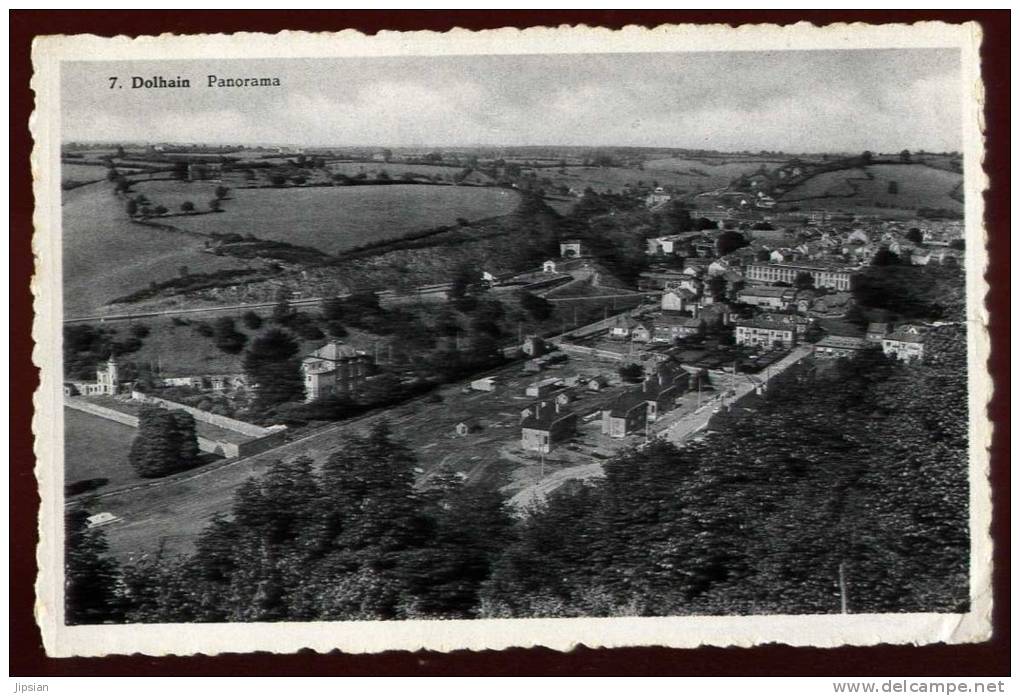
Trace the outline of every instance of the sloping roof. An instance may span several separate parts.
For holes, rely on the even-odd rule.
[[[736,327],[744,327],[793,332],[797,329],[794,325],[787,323],[772,322],[756,320],[741,320],[736,322]]]
[[[624,417],[637,406],[643,406],[647,398],[639,386],[626,391],[605,406],[603,410],[609,410],[611,417]]]
[[[793,288],[787,287],[757,286],[752,286],[741,290],[738,294],[738,296],[773,297],[780,298],[793,292]]]
[[[548,430],[557,422],[567,419],[576,418],[576,414],[571,411],[562,410],[557,411],[555,405],[547,402],[542,402],[533,407],[529,408],[529,412],[522,422],[521,427],[525,429]]]
[[[884,336],[884,340],[896,341],[899,342],[921,344],[925,343],[925,335],[921,333],[914,333],[904,330],[897,330],[894,333]]]
[[[664,314],[654,320],[655,326],[672,326],[699,327],[703,323],[701,319],[685,316],[677,316]]]
[[[816,343],[816,347],[824,348],[853,349],[859,350],[868,347],[868,343],[866,339],[848,336],[837,336],[833,335],[824,338]]]
[[[310,354],[304,359],[317,359],[337,362],[365,355],[352,347],[339,341],[332,341]]]

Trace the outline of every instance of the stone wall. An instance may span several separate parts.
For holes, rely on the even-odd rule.
[[[164,399],[139,392],[133,391],[131,396],[134,400],[142,402],[185,411],[191,414],[195,419],[224,429],[233,431],[254,438],[260,438],[283,430],[286,426],[272,426],[266,428],[202,410]]]
[[[232,442],[207,438],[200,436],[196,437],[200,451],[216,454],[228,458],[248,457],[271,449],[286,443],[286,426],[273,426],[266,428],[202,411],[170,401],[134,392],[131,396],[139,401],[162,406],[169,409],[182,410],[192,414],[196,419],[224,429],[243,434],[251,438],[242,442]],[[99,405],[77,397],[65,397],[64,402],[67,407],[137,428],[139,424],[139,417]]]
[[[76,397],[65,397],[64,403],[67,407],[93,415],[111,420],[133,427],[137,428],[139,424],[138,417],[112,409],[95,404]]]

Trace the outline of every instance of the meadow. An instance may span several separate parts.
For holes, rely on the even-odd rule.
[[[177,276],[184,265],[191,272],[209,272],[218,270],[249,267],[251,262],[203,253],[203,240],[187,234],[161,230],[132,223],[125,212],[123,202],[112,194],[112,187],[106,182],[64,191],[62,200],[63,282],[64,315],[70,317],[90,314],[114,299],[155,282],[165,281]]]
[[[64,468],[66,484],[95,479],[107,479],[106,486],[114,486],[134,481],[139,478],[127,459],[137,429],[117,422],[64,407]]]
[[[783,195],[781,201],[788,204],[803,201],[813,207],[839,207],[856,209],[863,207],[911,209],[923,208],[941,208],[962,212],[962,204],[949,195],[962,181],[962,175],[918,164],[901,165],[895,164],[881,164],[867,167],[827,172],[812,177]],[[889,193],[889,184],[894,181],[898,185],[898,193]]]
[[[370,178],[376,178],[383,170],[392,178],[398,178],[406,174],[418,176],[437,177],[444,181],[451,181],[454,176],[459,175],[462,169],[458,167],[444,166],[425,164],[414,164],[393,162],[389,163],[381,162],[330,162],[327,167],[331,172],[343,174],[352,177],[363,174]],[[491,178],[481,173],[476,173],[476,178],[491,184]]]
[[[739,174],[723,175],[704,166],[697,172],[686,169],[653,169],[646,164],[644,170],[634,168],[616,167],[581,167],[569,166],[563,169],[545,168],[535,170],[540,181],[548,180],[550,185],[556,187],[562,185],[579,191],[589,187],[598,192],[619,192],[626,186],[659,186],[670,187],[689,192],[698,192],[718,188],[726,185]],[[751,170],[757,169],[757,163]]]
[[[743,159],[708,159],[663,158],[644,162],[645,169],[650,172],[667,172],[685,176],[694,176],[702,178],[709,183],[709,188],[715,188],[727,185],[733,180],[745,174],[751,174],[759,170],[763,164],[767,170],[772,170],[787,160]]]
[[[219,214],[174,217],[167,221],[180,228],[202,234],[229,233],[251,234],[257,238],[313,247],[327,253],[336,253],[371,242],[399,237],[407,233],[456,223],[459,218],[473,220],[509,214],[516,208],[520,196],[508,189],[403,185],[380,186],[232,189]],[[174,210],[185,200],[192,200],[200,207],[206,206],[216,185],[210,182],[167,182],[142,183],[137,188],[152,200]]]
[[[61,182],[64,184],[73,183],[80,184],[100,181],[106,178],[107,169],[103,166],[97,165],[61,163]]]

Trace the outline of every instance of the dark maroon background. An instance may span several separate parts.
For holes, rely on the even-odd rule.
[[[942,11],[920,10],[894,11],[573,11],[90,11],[10,11],[10,268],[11,310],[10,593],[10,672],[12,676],[136,675],[186,675],[740,675],[951,676],[1010,674],[1009,517],[1010,476],[1009,463],[1009,171],[1010,15],[1008,10]],[[30,45],[35,35],[89,33],[100,35],[300,30],[331,31],[354,28],[370,34],[382,30],[446,30],[456,25],[473,29],[578,24],[618,28],[628,24],[772,22],[783,25],[806,20],[820,25],[841,22],[980,21],[985,32],[982,53],[988,132],[986,170],[993,180],[986,198],[986,220],[990,230],[989,269],[992,346],[990,369],[997,388],[989,410],[996,427],[992,449],[995,557],[994,639],[986,644],[953,646],[805,649],[774,645],[748,649],[578,649],[566,654],[543,649],[450,654],[397,652],[368,656],[305,652],[283,657],[269,654],[155,658],[141,656],[59,659],[46,658],[32,613],[38,497],[33,471],[31,404],[38,375],[31,361],[32,188],[29,160],[32,144],[27,125],[34,101],[28,84],[31,76]]]

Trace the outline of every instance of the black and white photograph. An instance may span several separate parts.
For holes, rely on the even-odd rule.
[[[40,48],[37,175],[47,199],[38,229],[37,339],[45,342],[36,426],[44,505],[42,615],[58,651],[189,652],[203,629],[232,628],[217,650],[293,650],[310,645],[300,627],[318,630],[317,641],[360,635],[366,651],[385,649],[391,629],[402,647],[428,645],[430,631],[461,631],[433,647],[608,645],[980,641],[988,629],[987,344],[982,317],[984,242],[973,36],[957,27],[917,25],[896,36],[807,28],[743,33],[723,27],[586,39],[581,29],[499,38],[424,37],[419,51],[395,39],[344,36],[127,40],[65,37]]]

